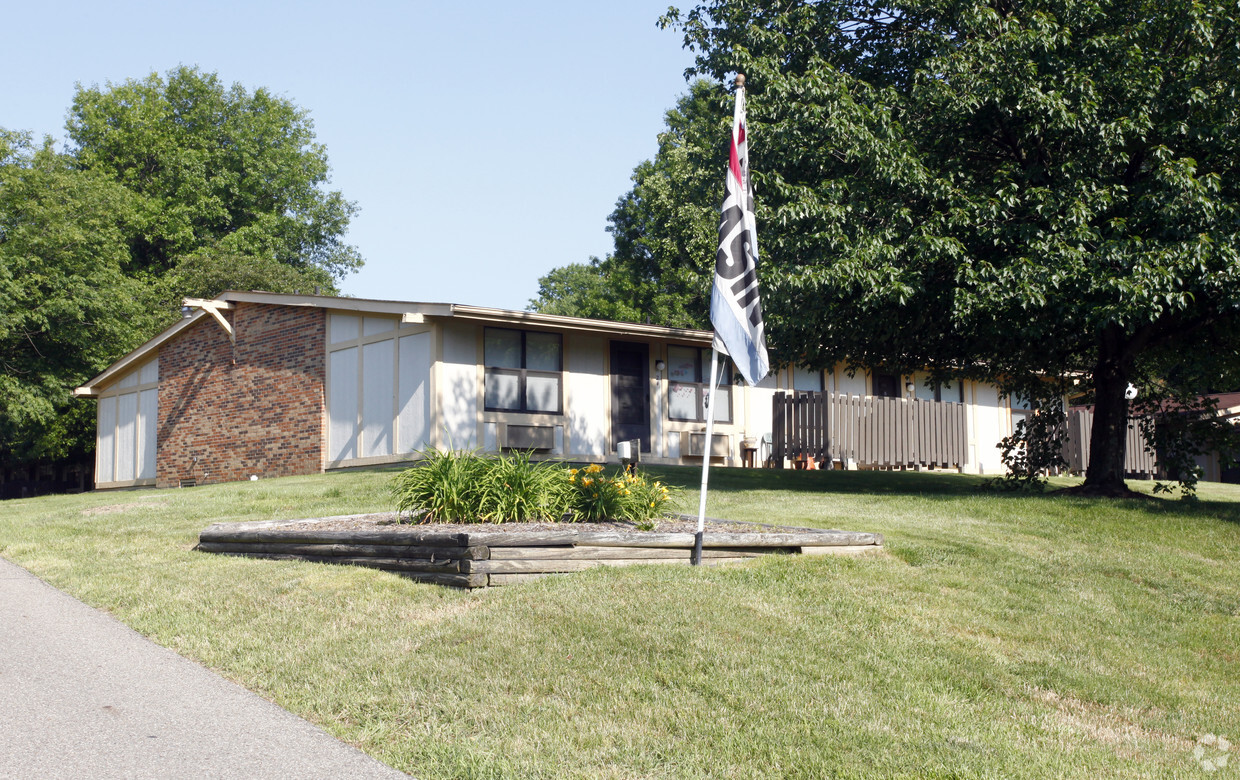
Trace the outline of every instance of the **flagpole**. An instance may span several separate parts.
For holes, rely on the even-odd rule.
[[[705,441],[698,516],[691,562],[693,566],[701,565],[706,502],[710,458],[713,440],[713,426],[715,414],[718,374],[718,366],[717,351],[712,343],[710,391],[708,395],[706,421]]]
[[[701,564],[708,479],[719,374],[717,355],[721,352],[730,357],[748,384],[755,387],[768,374],[769,366],[759,301],[756,268],[758,252],[751,183],[748,168],[748,143],[745,116],[745,78],[739,72],[736,77],[736,93],[728,169],[719,232],[720,244],[716,256],[715,275],[711,291],[711,324],[715,335],[712,341],[710,390],[707,401],[706,428],[698,519],[691,561],[694,566]]]

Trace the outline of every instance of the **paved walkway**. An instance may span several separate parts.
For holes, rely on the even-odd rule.
[[[149,641],[111,617],[55,589],[16,566],[0,558],[0,778],[336,778],[408,778],[327,734],[322,730],[188,660]]]

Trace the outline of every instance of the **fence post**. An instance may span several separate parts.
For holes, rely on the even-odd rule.
[[[775,392],[772,397],[772,445],[771,454],[772,466],[783,469],[785,450],[785,421],[786,395],[781,392]]]

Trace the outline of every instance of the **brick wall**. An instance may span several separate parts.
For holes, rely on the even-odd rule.
[[[324,400],[326,311],[316,308],[240,303],[222,314],[232,322],[236,335],[235,349],[221,325],[207,316],[160,349],[156,475],[159,487],[177,486],[183,479],[194,479],[198,484],[321,472],[326,433]]]

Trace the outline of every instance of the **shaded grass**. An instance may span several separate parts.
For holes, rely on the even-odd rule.
[[[712,473],[709,515],[732,519],[883,532],[890,554],[873,559],[776,558],[720,568],[641,567],[601,570],[475,593],[415,584],[382,572],[301,563],[235,559],[191,552],[198,531],[208,523],[386,510],[388,473],[357,472],[166,491],[137,491],[11,501],[0,505],[0,553],[157,640],[297,712],[394,766],[422,777],[1190,777],[1202,772],[1190,754],[1204,732],[1240,736],[1240,489],[1203,484],[1200,503],[978,493],[978,478],[957,475],[719,470]],[[682,509],[695,510],[698,473],[690,469],[648,469],[659,478],[688,488]]]

